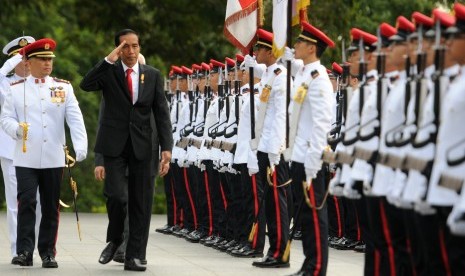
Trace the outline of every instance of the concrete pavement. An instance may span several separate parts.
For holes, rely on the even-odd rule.
[[[136,272],[127,272],[123,270],[123,264],[112,262],[106,265],[98,264],[98,258],[105,245],[105,239],[107,220],[106,214],[80,214],[82,241],[79,241],[74,213],[61,213],[56,259],[59,265],[59,269],[41,269],[41,259],[37,256],[34,260],[34,267],[23,268],[9,264],[11,260],[6,222],[6,212],[1,212],[0,217],[0,275],[59,275],[63,276],[108,275],[134,274]],[[161,215],[153,215],[147,252],[148,268],[144,275],[190,275],[194,276],[225,275],[260,275],[267,276],[292,274],[299,269],[303,261],[302,245],[300,241],[293,241],[291,255],[291,268],[264,269],[256,268],[251,265],[253,259],[247,259],[235,258],[211,248],[205,247],[199,244],[192,244],[182,239],[154,232],[154,229],[165,224],[167,216]],[[363,275],[363,254],[350,251],[341,251],[330,249],[328,271],[327,275],[334,276],[356,276]]]

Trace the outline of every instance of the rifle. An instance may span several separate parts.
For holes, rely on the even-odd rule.
[[[237,65],[238,62],[236,60],[236,66],[234,66],[234,73],[235,77],[234,82],[234,96],[231,92],[229,97],[235,97],[234,102],[234,111],[235,121],[225,127],[225,131],[224,136],[226,138],[230,138],[237,134],[237,129],[239,121],[241,101],[241,97],[240,90],[241,82],[238,78]],[[232,127],[233,125],[234,127],[232,131],[228,133],[227,130]],[[231,101],[232,99],[228,100]],[[231,106],[232,108],[232,103]]]
[[[359,121],[345,130],[345,131],[341,138],[343,145],[347,146],[352,145],[359,140],[359,132],[357,132],[354,138],[347,140],[345,133],[351,130],[360,126],[360,119],[363,108],[364,100],[364,93],[365,87],[367,83],[366,74],[367,68],[367,64],[365,61],[364,54],[363,37],[361,37],[359,41],[359,50],[360,54],[359,67],[359,77],[360,82],[359,89]]]
[[[187,77],[188,90],[189,108],[189,123],[185,125],[183,129],[180,132],[180,136],[183,137],[187,137],[193,130],[192,124],[193,124],[194,119],[193,117],[195,108],[194,105],[195,105],[192,78],[192,70],[184,66],[182,66],[182,70],[186,73]]]
[[[218,72],[218,121],[214,124],[208,129],[208,135],[213,139],[215,139],[218,135],[217,136],[218,129],[220,126],[224,124],[224,122],[220,124],[219,119],[223,105],[224,90],[223,77],[223,72],[222,67],[219,67]]]

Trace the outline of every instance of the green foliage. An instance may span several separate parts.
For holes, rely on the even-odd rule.
[[[158,68],[166,74],[172,64],[189,66],[213,58],[221,60],[226,56],[232,56],[236,51],[223,36],[223,29],[226,1],[209,0],[122,0],[109,2],[89,0],[57,0],[53,1],[39,0],[2,0],[0,45],[4,45],[10,40],[23,34],[37,38],[50,37],[57,41],[56,56],[53,75],[71,81],[84,116],[88,136],[89,146],[88,158],[73,169],[73,175],[78,184],[79,190],[78,208],[84,212],[105,212],[105,200],[103,194],[103,184],[95,180],[93,173],[94,149],[100,93],[86,93],[80,90],[78,85],[82,78],[93,65],[108,54],[114,47],[113,36],[116,31],[123,28],[132,28],[140,33],[141,51],[146,57],[148,63]],[[308,11],[310,22],[325,31],[338,45],[336,49],[328,49],[323,59],[325,66],[341,59],[340,38],[345,40],[347,45],[349,41],[349,30],[353,27],[358,27],[375,34],[377,25],[384,21],[394,25],[397,15],[403,15],[409,18],[413,10],[417,10],[428,14],[435,5],[451,6],[452,1],[419,0],[415,1],[395,0],[312,0]],[[153,212],[165,212],[165,205],[162,180],[158,177]],[[265,0],[265,28],[271,30],[272,5],[270,0]],[[62,199],[66,202],[72,202],[71,192],[65,175],[62,191]],[[0,207],[4,208],[4,192],[1,184]],[[299,26],[293,28],[293,37],[298,36]],[[68,144],[72,150],[72,143],[68,139]],[[7,60],[2,56],[0,62]]]

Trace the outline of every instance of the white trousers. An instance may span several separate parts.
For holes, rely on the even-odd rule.
[[[9,234],[10,243],[11,249],[11,253],[13,257],[17,255],[16,250],[17,228],[17,182],[15,168],[11,159],[0,157],[3,176],[5,188],[5,195],[7,210],[7,219]],[[35,227],[36,237],[38,236],[39,228],[42,214],[41,209],[39,192],[37,190],[36,220],[36,225]],[[37,246],[37,239],[36,244]]]

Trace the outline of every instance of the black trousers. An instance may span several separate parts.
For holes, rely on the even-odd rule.
[[[32,253],[34,251],[35,243],[36,202],[37,189],[39,189],[42,215],[40,226],[38,241],[38,250],[41,257],[50,256],[55,256],[56,252],[55,248],[59,222],[59,205],[60,189],[63,173],[63,168],[36,169],[23,167],[16,167],[17,185],[18,214],[17,221],[17,242],[16,249],[18,254],[25,251]]]
[[[172,226],[176,224],[177,224],[177,219],[178,219],[176,211],[177,203],[175,196],[174,189],[174,183],[173,170],[171,165],[170,168],[167,174],[163,177],[164,185],[164,189],[166,198],[167,210],[167,225]]]
[[[210,194],[211,208],[212,221],[212,225],[211,230],[209,228],[209,234],[217,234],[221,235],[225,231],[224,227],[224,223],[226,214],[225,203],[223,197],[221,185],[221,181],[219,172],[214,168],[212,160],[204,160],[203,163],[205,165],[208,178],[208,186]]]
[[[184,227],[185,209],[186,202],[188,202],[186,192],[185,194],[184,176],[182,168],[180,168],[175,159],[174,162],[170,164],[170,171],[172,171],[173,186],[174,196],[176,204],[175,208],[176,218],[176,224],[180,226],[180,227]]]
[[[343,197],[339,199],[341,199],[344,211],[344,237],[352,240],[359,241],[363,241],[361,228],[359,222],[358,213],[354,201]]]
[[[241,203],[242,186],[241,181],[241,177],[239,173],[233,174],[235,173],[226,172],[227,186],[226,184],[227,190],[225,193],[227,200],[228,204],[228,208],[226,209],[227,223],[227,227],[228,237],[225,237],[230,240],[233,239],[237,241],[240,239],[241,232],[243,232],[242,228],[243,226],[238,223],[240,217],[244,212],[243,207],[244,207]],[[234,170],[239,168],[237,166],[233,165]]]
[[[153,165],[151,160],[138,160],[135,156],[131,140],[128,138],[125,148],[119,157],[104,156],[104,160],[106,175],[104,192],[107,199],[107,209],[109,221],[107,233],[107,241],[122,242],[124,227],[124,220],[126,215],[124,206],[128,205],[129,231],[129,237],[126,252],[126,258],[144,258],[146,250],[151,217],[151,212],[153,200],[154,184],[152,180],[153,170]],[[128,180],[126,185],[122,180],[125,176],[127,167],[128,171]]]
[[[265,200],[264,204],[270,247],[267,253],[267,255],[277,259],[282,257],[289,238],[289,219],[286,193],[291,193],[289,185],[282,187],[277,187],[289,181],[289,175],[288,166],[281,155],[281,157],[279,164],[275,166],[275,173],[269,178],[273,185],[274,186],[270,186],[267,179],[267,169],[270,165],[267,153],[258,151],[257,154],[260,178],[256,178],[256,182],[261,182],[259,185],[263,187],[266,185]]]
[[[375,251],[373,240],[368,218],[368,213],[367,211],[368,207],[366,198],[363,192],[363,183],[360,181],[355,181],[354,188],[362,195],[361,199],[353,200],[351,201],[354,203],[356,211],[358,224],[359,224],[361,236],[366,245],[365,258],[364,275],[368,276],[371,275],[375,275],[376,264],[379,259],[379,253]]]
[[[312,275],[326,275],[328,260],[328,219],[327,204],[325,203],[320,210],[309,207],[306,203],[302,203],[300,218],[302,233],[303,252],[305,259],[301,269],[303,271],[308,272]],[[313,180],[309,190],[305,192],[308,192],[308,197],[311,203],[315,207],[320,206],[323,202],[327,187],[326,183],[328,172],[325,165],[324,168],[318,172],[317,177]],[[302,183],[306,178],[305,168],[303,163],[293,162],[291,166],[291,173],[293,181],[292,185],[298,186],[302,187]],[[301,187],[301,194],[300,198],[304,198],[304,189]]]
[[[260,209],[260,203],[263,198],[264,190],[264,182],[256,180],[260,178],[260,174],[249,175],[247,164],[240,164],[239,166],[241,174],[241,180],[243,187],[243,195],[242,195],[244,206],[245,220],[244,227],[244,241],[248,240],[253,224],[257,220],[257,230],[250,245],[254,249],[258,251],[263,251],[265,243],[265,230],[266,222],[265,209],[262,205]]]
[[[328,204],[328,210],[329,232],[328,230],[329,236],[334,237],[342,238],[345,232],[344,227],[345,219],[344,221],[345,214],[345,210],[343,202],[341,197],[332,196],[328,196],[327,202]]]

